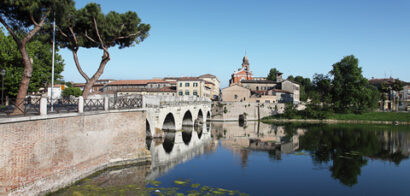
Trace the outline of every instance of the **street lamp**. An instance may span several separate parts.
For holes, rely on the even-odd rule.
[[[3,106],[4,104],[4,79],[6,72],[5,68],[4,70],[3,68],[1,72],[2,78],[2,85],[1,98],[1,102]]]

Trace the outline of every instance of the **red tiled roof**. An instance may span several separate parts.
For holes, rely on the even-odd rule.
[[[164,87],[160,88],[130,88],[120,89],[116,91],[118,92],[176,92],[176,91],[175,87]]]
[[[217,77],[211,74],[204,74],[198,77],[201,78],[215,78]]]
[[[176,79],[178,80],[176,81],[202,81],[204,80],[197,78],[199,77],[181,77]]]
[[[170,83],[167,81],[165,81],[161,79],[153,79],[149,80],[119,80],[108,83],[107,85],[145,85],[149,83]]]
[[[85,85],[85,83],[75,83],[74,82],[73,87],[84,87]],[[104,84],[100,83],[95,83],[93,86],[93,87],[98,86],[104,86]]]
[[[279,92],[286,93],[293,94],[293,93],[285,90],[277,89],[273,89],[271,90],[275,92]]]
[[[212,82],[210,82],[205,80],[205,84],[207,84],[216,85]]]

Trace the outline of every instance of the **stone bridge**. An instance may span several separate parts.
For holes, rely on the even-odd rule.
[[[211,103],[210,99],[206,98],[187,96],[152,96],[144,95],[142,101],[142,106],[146,111],[146,129],[147,137],[164,137],[164,130],[169,131],[183,130],[183,126],[202,126],[205,122],[211,118]]]

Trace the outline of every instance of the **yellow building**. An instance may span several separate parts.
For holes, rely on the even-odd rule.
[[[211,88],[210,99],[215,100],[219,100],[220,94],[220,83],[219,79],[215,76],[211,74],[206,74],[199,76],[199,78],[206,81],[205,85]]]
[[[178,97],[179,96],[190,96],[207,97],[209,98],[211,94],[211,88],[207,86],[206,85],[204,80],[200,79],[197,77],[182,77],[177,79],[177,84],[176,88]]]

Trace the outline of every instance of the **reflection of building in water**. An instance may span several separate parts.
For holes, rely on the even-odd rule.
[[[148,180],[152,180],[156,178],[165,173],[177,165],[184,162],[194,158],[196,156],[216,150],[215,144],[211,139],[211,133],[207,129],[206,124],[202,124],[202,131],[194,128],[192,125],[190,129],[186,127],[184,132],[179,131],[177,132],[167,132],[163,142],[158,142],[152,141],[150,147],[152,161],[150,170],[147,174],[146,179]]]
[[[410,132],[396,131],[385,131],[380,133],[383,133],[379,135],[379,138],[382,144],[384,150],[385,150],[391,154],[399,153],[405,157],[409,157],[410,153]]]
[[[243,166],[246,166],[247,158],[251,150],[257,150],[270,151],[275,154],[274,158],[281,159],[281,153],[289,153],[293,152],[299,148],[299,136],[304,134],[305,130],[299,128],[294,131],[286,130],[284,126],[276,126],[253,121],[249,121],[241,127],[237,122],[226,122],[220,123],[216,122],[212,123],[213,129],[213,135],[223,139],[221,141],[223,146],[230,149],[241,157]]]

